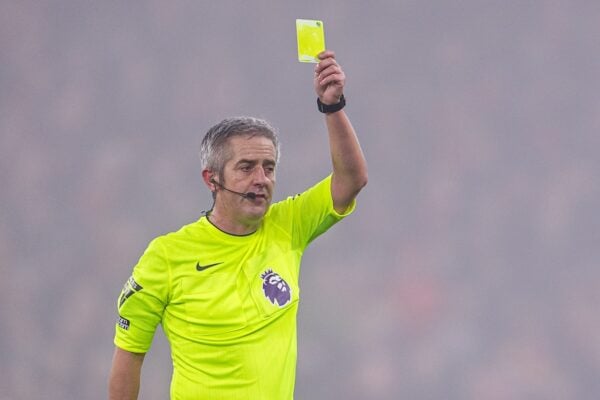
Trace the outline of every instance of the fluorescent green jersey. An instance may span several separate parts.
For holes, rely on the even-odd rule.
[[[336,213],[332,205],[330,176],[305,192],[272,205],[258,230],[248,236],[235,236],[222,232],[203,217],[177,231],[153,240],[135,267],[118,300],[119,317],[116,328],[115,345],[130,352],[144,353],[149,350],[157,324],[161,323],[171,346],[173,369],[171,399],[218,399],[285,400],[293,398],[296,363],[296,317],[299,298],[298,276],[302,252],[311,241],[353,210],[355,204],[343,215]]]

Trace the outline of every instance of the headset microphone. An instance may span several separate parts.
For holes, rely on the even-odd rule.
[[[257,195],[256,193],[252,192],[248,192],[244,193],[235,191],[232,190],[227,188],[223,185],[218,182],[213,178],[212,177],[209,181],[227,191],[238,195],[242,197],[247,199],[252,200],[256,199]]]

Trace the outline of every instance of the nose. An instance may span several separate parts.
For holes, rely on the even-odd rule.
[[[262,166],[258,166],[254,169],[253,180],[255,184],[257,184],[264,185],[265,184],[267,180],[267,176],[265,170]]]

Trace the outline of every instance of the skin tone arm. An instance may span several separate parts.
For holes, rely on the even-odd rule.
[[[141,353],[132,353],[121,349],[117,347],[115,350],[109,380],[109,400],[137,400],[139,391],[141,370],[145,354]]]
[[[337,212],[344,213],[363,187],[367,184],[368,176],[366,162],[355,132],[344,110],[333,113],[326,114],[326,123],[328,131],[333,170],[331,189],[334,207]],[[315,90],[321,102],[325,104],[337,104],[342,95],[345,84],[345,75],[335,58],[335,52],[326,50],[319,55],[320,63],[315,67],[314,82]]]

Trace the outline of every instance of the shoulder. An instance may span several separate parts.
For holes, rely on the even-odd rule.
[[[155,238],[152,242],[157,242],[163,244],[180,241],[181,240],[192,239],[201,235],[204,228],[205,223],[202,221],[206,218],[201,216],[201,218],[193,222],[186,224],[182,226],[177,230],[165,233]]]
[[[270,214],[277,215],[296,212],[304,212],[307,204],[308,204],[318,207],[326,207],[332,204],[331,189],[331,174],[303,191],[294,195],[290,196],[283,200],[273,204],[270,211]]]
[[[203,235],[203,231],[205,228],[203,227],[202,218],[191,223],[182,226],[177,230],[165,233],[156,237],[150,241],[144,253],[151,253],[163,257],[168,258],[181,249],[193,246],[193,243],[197,243]]]

